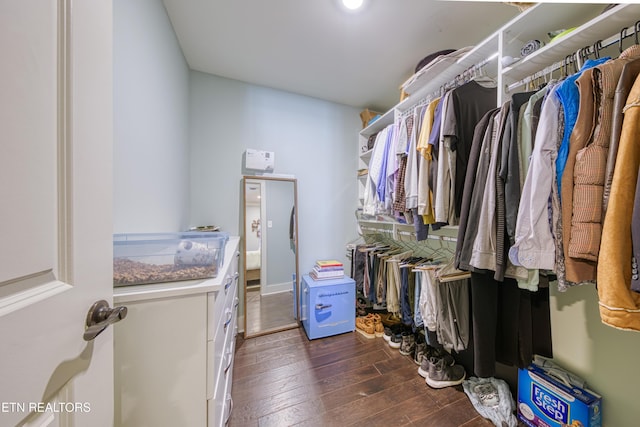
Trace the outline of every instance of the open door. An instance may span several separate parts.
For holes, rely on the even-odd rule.
[[[111,327],[93,338],[85,335],[88,310],[96,301],[103,300],[110,306],[112,302],[112,54],[112,1],[68,0],[8,0],[0,2],[0,53],[2,57],[2,78],[0,82],[0,123],[2,147],[0,158],[0,335],[0,426],[111,426],[113,422],[113,336]],[[108,321],[117,321],[124,313],[120,312]],[[111,312],[103,311],[101,321]]]

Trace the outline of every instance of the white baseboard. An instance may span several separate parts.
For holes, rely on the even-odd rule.
[[[269,295],[286,292],[288,291],[292,291],[293,287],[292,282],[284,282],[286,283],[274,284],[268,285],[261,288],[261,296]]]

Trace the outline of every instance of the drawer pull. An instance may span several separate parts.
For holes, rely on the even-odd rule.
[[[227,350],[225,359],[227,359],[227,361],[224,371],[225,375],[226,374],[231,366],[233,361],[233,354],[232,350]]]
[[[233,282],[233,280],[230,276],[225,283],[224,289],[226,295],[226,293],[232,284]]]
[[[224,324],[224,328],[226,331],[226,329],[231,322],[233,316],[232,315],[232,311],[231,309],[227,309],[225,310],[227,319]]]
[[[231,414],[233,410],[233,400],[230,394],[228,394],[227,397],[228,407],[227,405],[228,410],[224,423],[225,425],[228,424]]]
[[[331,308],[333,306],[330,304],[316,304],[315,309],[318,310],[322,310],[327,308]]]

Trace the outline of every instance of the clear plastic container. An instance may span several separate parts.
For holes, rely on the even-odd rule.
[[[114,234],[113,239],[113,278],[114,286],[122,286],[212,278],[216,277],[224,261],[224,250],[229,237],[228,233],[220,232],[181,232],[177,233],[134,233]]]

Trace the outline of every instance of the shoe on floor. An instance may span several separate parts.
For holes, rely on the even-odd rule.
[[[419,375],[426,379],[429,375],[429,371],[432,360],[444,360],[445,365],[452,366],[456,363],[452,355],[441,348],[436,348],[432,347],[427,344],[423,355],[421,359],[420,366],[418,370]]]
[[[413,353],[415,349],[415,335],[411,332],[403,332],[401,336],[401,345],[399,350],[400,354],[407,356],[412,356],[413,358]]]
[[[371,318],[366,316],[356,317],[356,331],[367,338],[371,339],[375,338],[375,329],[374,322]]]
[[[415,341],[415,348],[413,356],[414,363],[420,366],[422,362],[423,357],[426,352],[427,344],[424,335],[421,333],[417,333]]]
[[[383,338],[388,344],[393,335],[401,333],[403,328],[402,325],[398,324],[397,325],[389,326],[384,326]]]
[[[440,359],[435,358],[431,358],[428,375],[425,380],[430,387],[438,389],[462,384],[466,376],[464,368],[459,365],[455,365],[451,366],[447,365],[444,358]]]
[[[396,349],[401,349],[400,348],[402,344],[402,334],[403,336],[402,328],[399,328],[394,331],[393,332],[388,343],[390,347]]]
[[[396,314],[385,312],[387,313],[381,313],[381,320],[384,326],[393,326],[401,324],[401,320],[399,316],[395,315]]]
[[[384,335],[384,327],[380,315],[374,313],[373,316],[374,327],[374,331],[375,337],[383,337]]]

